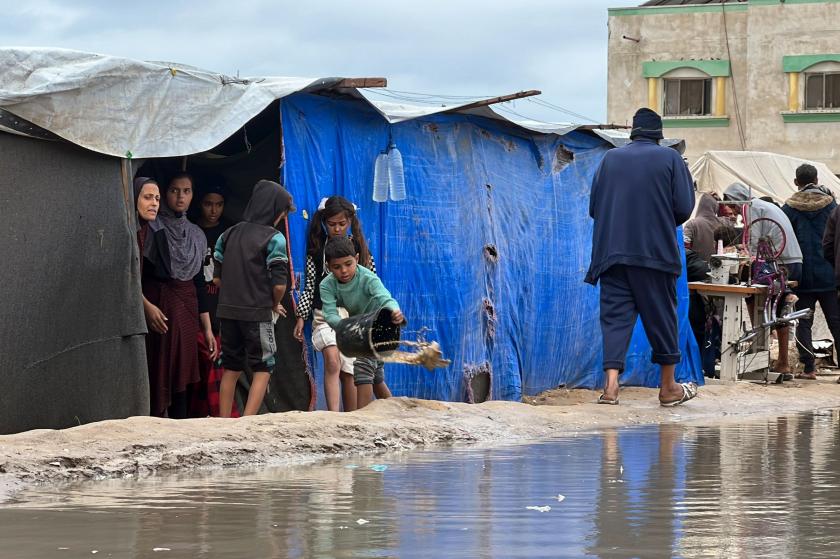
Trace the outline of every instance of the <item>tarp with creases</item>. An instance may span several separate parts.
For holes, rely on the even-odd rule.
[[[149,393],[144,339],[147,330],[141,303],[137,242],[131,216],[133,205],[122,186],[120,161],[65,143],[51,142],[0,133],[0,286],[0,435],[37,427],[56,428],[149,413]]]
[[[702,192],[716,192],[720,195],[732,183],[739,182],[753,189],[756,196],[771,196],[778,203],[784,203],[797,189],[794,182],[796,168],[804,163],[809,163],[817,168],[820,183],[830,189],[836,196],[840,196],[840,181],[825,164],[802,158],[767,152],[733,151],[709,151],[702,155],[691,167],[691,172],[697,184],[698,190]]]
[[[604,153],[614,145],[611,136],[564,128],[545,134],[501,118],[451,112],[448,106],[391,124],[368,100],[299,93],[332,87],[338,79],[255,78],[239,80],[181,65],[142,62],[56,49],[0,49],[0,128],[24,135],[0,133],[0,229],[0,279],[2,283],[0,331],[0,433],[38,427],[65,427],[93,421],[148,413],[148,385],[143,338],[146,328],[142,310],[130,180],[122,176],[119,157],[146,160],[192,154],[216,147],[280,97],[286,162],[282,173],[300,208],[313,214],[321,197],[340,192],[358,203],[383,277],[405,309],[414,330],[428,326],[454,364],[436,372],[402,366],[388,366],[395,394],[457,401],[465,398],[467,376],[481,371],[492,370],[492,399],[514,399],[559,385],[592,387],[601,381],[598,290],[582,282],[589,261],[591,225],[587,212],[590,181]],[[405,157],[409,199],[380,205],[370,201],[374,158],[386,145],[391,133]],[[623,382],[653,386],[659,381],[644,334],[636,327]],[[680,378],[702,381],[696,347],[687,324],[687,288],[679,281],[681,339],[685,357],[679,369]],[[298,272],[302,271],[306,223],[302,210],[290,219],[292,250]],[[293,397],[275,399],[276,408],[299,407],[297,400],[307,395],[307,376],[295,376]],[[300,354],[283,361],[283,367],[301,370]],[[73,143],[36,140],[56,135]],[[126,168],[137,171],[142,161],[130,161]],[[277,166],[261,171],[274,179]],[[296,351],[293,343],[278,346]]]
[[[335,88],[343,79],[338,77],[311,78],[258,76],[239,78],[174,62],[148,62],[64,49],[31,48],[0,48],[0,108],[51,133],[95,152],[125,158],[173,157],[199,153],[215,147],[233,134],[275,101],[296,92]],[[342,88],[342,93],[355,96],[374,107],[387,122],[394,123],[459,109],[482,98],[424,106],[384,101],[362,89]],[[574,124],[551,124],[554,133],[563,133],[579,128]],[[510,121],[526,130],[533,130],[536,123]],[[612,142],[612,131],[604,131],[601,136]],[[0,131],[14,129],[0,122]],[[497,119],[508,120],[486,108]]]
[[[314,214],[322,197],[340,193],[357,204],[382,279],[401,305],[409,321],[406,334],[410,339],[420,328],[429,327],[428,337],[439,341],[452,366],[434,371],[400,365],[387,365],[387,381],[396,395],[459,401],[465,399],[466,379],[477,370],[492,370],[492,398],[512,400],[558,386],[593,387],[600,384],[602,362],[597,289],[582,282],[590,259],[592,222],[587,213],[592,175],[611,144],[592,134],[572,131],[565,135],[525,134],[501,121],[464,114],[429,115],[391,125],[365,103],[296,93],[281,102],[286,161],[284,179],[300,211],[292,219],[292,254],[298,271],[304,267],[307,220],[301,217]],[[372,202],[373,162],[392,137],[404,160],[408,198],[399,202]],[[639,325],[634,333],[623,383],[656,387],[659,370],[650,363],[651,350]],[[678,370],[680,379],[703,382],[697,349],[687,321],[688,290],[683,277],[679,284],[681,342],[685,356]]]

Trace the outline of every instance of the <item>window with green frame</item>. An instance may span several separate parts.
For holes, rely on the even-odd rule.
[[[829,109],[840,108],[840,72],[809,72],[805,71],[805,102],[804,107],[807,110],[818,109]]]
[[[712,114],[712,78],[664,78],[664,116],[703,116]]]

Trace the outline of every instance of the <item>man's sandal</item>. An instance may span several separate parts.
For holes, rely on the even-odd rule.
[[[618,398],[614,399],[607,398],[604,394],[602,394],[598,396],[597,404],[612,405],[619,405],[619,400]]]
[[[664,407],[673,407],[684,403],[694,398],[698,395],[698,386],[692,382],[687,383],[681,383],[680,385],[683,391],[683,396],[677,400],[667,402],[660,400],[660,405]]]

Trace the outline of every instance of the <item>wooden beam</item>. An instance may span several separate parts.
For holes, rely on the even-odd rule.
[[[387,79],[383,77],[364,77],[360,78],[345,78],[333,87],[340,88],[378,88],[387,87]]]
[[[529,90],[512,94],[479,101],[451,109],[459,111],[496,104],[523,98],[539,95],[543,92],[537,90]]]
[[[589,125],[581,125],[577,128],[585,130],[593,130],[597,129],[602,130],[628,130],[632,128],[632,127],[628,125],[608,124],[593,124]]]

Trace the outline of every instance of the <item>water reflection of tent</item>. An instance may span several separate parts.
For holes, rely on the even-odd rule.
[[[767,152],[735,151],[710,151],[702,155],[691,167],[691,172],[697,182],[698,190],[704,192],[716,192],[720,194],[732,183],[740,182],[753,189],[757,196],[772,196],[777,203],[783,203],[797,190],[793,182],[796,168],[803,163],[810,163],[817,168],[820,183],[833,191],[836,196],[840,196],[840,181],[825,164],[801,158]]]
[[[397,395],[463,400],[469,375],[476,371],[492,371],[492,398],[513,399],[559,385],[594,386],[600,374],[597,291],[581,283],[589,260],[591,223],[587,214],[589,182],[605,151],[620,141],[614,131],[592,127],[511,122],[479,102],[424,106],[380,102],[353,80],[285,78],[236,79],[182,65],[141,62],[63,50],[2,49],[0,55],[4,78],[0,91],[0,127],[5,164],[0,190],[3,201],[3,319],[0,323],[0,381],[3,385],[0,432],[37,427],[56,427],[147,412],[147,385],[130,178],[139,171],[163,178],[184,166],[202,180],[223,180],[231,194],[227,211],[238,218],[256,179],[279,177],[294,194],[299,208],[312,214],[322,196],[341,193],[357,203],[385,282],[403,304],[413,328],[430,326],[454,364],[434,373],[402,367],[389,369],[389,382]],[[310,389],[300,348],[290,340],[291,320],[278,328],[281,359],[273,386],[272,409],[307,408]],[[378,204],[371,200],[373,161],[391,135],[405,158],[408,200]],[[655,384],[656,376],[643,335],[634,337],[627,379],[635,384]],[[289,222],[291,253],[298,272],[303,268],[306,221],[302,211]],[[696,352],[686,334],[683,377],[699,380]],[[681,321],[686,321],[687,290],[681,283]],[[295,393],[282,393],[292,383]]]

